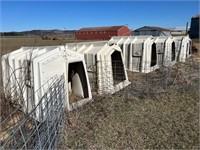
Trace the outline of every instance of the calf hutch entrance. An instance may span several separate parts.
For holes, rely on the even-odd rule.
[[[125,71],[123,65],[121,54],[119,51],[115,51],[111,54],[112,66],[113,75],[114,85],[115,85],[119,83],[124,81],[126,79],[125,75]]]
[[[157,63],[157,56],[156,45],[157,44],[153,43],[151,49],[151,67],[155,66]]]
[[[171,62],[175,61],[176,56],[175,43],[176,42],[172,42],[172,47],[171,58]]]
[[[110,46],[104,41],[100,41],[98,42],[93,42],[71,43],[67,43],[66,45],[68,48],[78,52],[84,54],[84,56],[86,64],[90,82],[91,88],[93,93],[101,94],[106,93],[111,93],[111,94],[116,92],[130,84],[128,80],[127,74],[125,70],[124,59],[123,59],[120,47],[119,47],[115,45]]]
[[[149,36],[124,36],[118,37],[120,36],[113,36],[108,43],[111,45],[115,44],[121,47],[122,48],[123,56],[125,60],[125,64],[127,69],[131,71],[147,73],[152,71],[158,68],[157,61],[157,52],[156,45],[155,45],[153,37]]]
[[[70,62],[68,66],[68,82],[69,100],[69,104],[73,104],[73,102],[76,102],[84,98],[88,98],[89,97],[89,93],[87,80],[83,64],[83,62]]]
[[[64,76],[65,83],[63,95],[65,98],[64,102],[63,107],[67,107],[68,110],[78,107],[92,99],[90,87],[87,73],[85,63],[84,56],[74,51],[69,50],[62,46],[51,46],[47,47],[23,47],[18,50],[2,56],[3,81],[4,89],[5,93],[13,99],[16,99],[16,95],[22,96],[24,105],[24,111],[29,112],[37,105],[42,97],[46,94],[48,94],[49,88],[47,83],[55,77]],[[36,120],[44,119],[45,115],[42,111],[43,108],[38,108],[36,116]]]

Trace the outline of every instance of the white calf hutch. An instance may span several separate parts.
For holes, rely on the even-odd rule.
[[[6,55],[2,56],[2,64],[3,82],[5,93],[11,93],[11,98],[15,97],[14,93],[19,92],[23,89],[23,98],[26,102],[24,109],[29,112],[32,110],[33,106],[36,106],[40,99],[44,94],[48,88],[48,86],[44,84],[55,76],[59,76],[64,74],[66,94],[65,106],[69,110],[78,107],[92,99],[91,91],[87,73],[85,63],[84,56],[81,54],[71,50],[66,49],[66,47],[62,46],[50,46],[48,47],[23,47],[17,50]],[[38,118],[41,115],[39,109],[37,113]],[[34,101],[32,98],[29,97],[34,97]]]
[[[115,36],[111,38],[109,42],[110,45],[116,44],[117,45],[121,48],[125,63],[125,67],[128,68],[126,67],[130,64],[128,64],[128,60],[127,57],[128,59],[128,55],[127,51],[129,47],[130,49],[129,45],[131,38],[128,37],[130,36]]]
[[[191,56],[192,46],[192,42],[190,38],[188,37],[190,36],[175,36],[176,37],[173,37],[174,42],[175,40],[175,46],[178,52],[177,53],[177,61],[180,62],[185,62],[188,57]]]
[[[121,45],[123,41],[123,46],[121,46],[123,53],[124,58],[126,63],[126,68],[131,71],[139,72],[148,73],[158,68],[157,59],[157,54],[156,45],[154,41],[153,37],[149,36],[122,36],[120,37],[112,37],[110,41],[109,42],[110,45],[115,44],[119,45],[120,43]]]
[[[78,52],[84,54],[85,60],[87,66],[87,70],[89,75],[90,85],[91,83],[92,92],[96,92],[99,94],[107,93],[111,93],[111,94],[116,92],[130,84],[125,68],[124,61],[120,47],[116,45],[109,46],[107,42],[105,41],[100,41],[98,42],[93,42],[71,43],[67,43],[66,45],[68,48]]]
[[[156,45],[158,60],[158,65],[161,66],[171,66],[175,64],[176,63],[177,51],[175,47],[175,43],[172,36],[157,36],[159,37],[155,37],[155,41],[153,41],[157,44]]]

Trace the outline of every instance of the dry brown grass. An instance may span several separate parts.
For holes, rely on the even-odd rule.
[[[57,38],[55,35],[55,39],[57,39],[58,40],[53,40],[53,38],[48,40],[44,40],[40,37],[0,37],[0,54],[3,55],[7,53],[11,52],[18,49],[23,46],[46,46],[61,45],[65,45],[66,43],[73,42],[81,42],[81,40],[76,40],[72,37],[73,38]]]
[[[197,51],[187,63],[180,63],[171,68],[169,80],[161,80],[166,78],[165,70],[160,69],[155,72],[146,75],[139,73],[128,73],[132,84],[114,95],[107,95],[94,97],[94,101],[75,111],[66,114],[65,123],[65,127],[60,148],[67,149],[95,149],[99,148],[104,149],[168,149],[199,149],[199,83],[199,76],[190,76],[193,75],[198,75],[198,65],[189,62],[197,61],[199,58],[199,46]],[[23,46],[44,45],[57,45],[66,43],[66,41],[54,40],[37,40],[29,38],[25,39],[1,39],[1,54],[7,53]],[[1,102],[1,111],[6,111],[7,103],[3,104]]]
[[[110,95],[106,95],[99,97],[94,97],[94,102],[91,103],[77,110],[67,114],[63,140],[61,144],[61,148],[66,149],[149,149],[200,149],[199,140],[200,140],[199,133],[199,68],[198,59],[200,58],[198,53],[200,49],[197,50],[186,63],[179,63],[171,68],[165,68],[159,69],[154,72],[148,74],[134,73],[128,72],[129,78],[131,80],[132,84],[116,94]]]
[[[200,63],[200,43],[193,43],[192,48],[193,53],[194,53],[196,54],[191,57],[195,60],[195,61]]]
[[[22,116],[20,112],[21,111],[16,111],[16,108],[12,105],[10,100],[9,97],[5,98],[5,95],[2,93],[0,93],[0,105],[1,103],[0,112],[0,122],[1,120],[0,125],[1,123],[0,130],[0,143],[2,142],[11,135],[12,131],[14,126],[18,123]],[[10,117],[9,122],[5,121],[5,120]],[[11,114],[12,112],[12,116]]]
[[[1,55],[8,53],[14,50],[18,49],[23,46],[43,46],[60,45],[64,45],[65,43],[70,41],[74,41],[74,39],[68,40],[70,39],[64,40],[66,39],[50,40],[42,40],[42,38],[38,37],[34,38],[33,36],[33,38],[25,37],[3,37],[5,38],[1,38]]]

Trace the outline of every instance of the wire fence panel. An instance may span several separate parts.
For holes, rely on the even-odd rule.
[[[59,136],[62,129],[62,125],[65,105],[64,100],[66,100],[65,96],[66,96],[64,85],[65,84],[64,80],[64,76],[61,76],[53,81],[50,85],[48,82],[49,88],[42,97],[37,105],[33,108],[31,112],[27,113],[22,112],[23,108],[18,108],[6,119],[2,122],[1,127],[4,127],[4,135],[2,135],[1,148],[6,149],[54,149],[57,147],[58,141]],[[9,122],[15,122],[10,130],[6,129],[5,124]],[[42,112],[40,117],[40,121],[36,119],[37,111],[39,110]]]

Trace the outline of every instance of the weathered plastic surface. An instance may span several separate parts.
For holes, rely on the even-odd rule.
[[[183,62],[191,55],[191,39],[187,36],[176,37],[168,36],[160,36],[156,37],[148,36],[115,36],[110,39],[109,43],[110,45],[115,44],[119,45],[122,49],[123,54],[125,61],[125,65],[128,70],[132,71],[148,73],[162,66],[171,66],[180,61]],[[156,45],[156,50],[157,56],[154,57],[154,63],[152,64],[153,59],[152,56],[153,49],[154,45],[153,46],[154,42]]]
[[[74,108],[78,107],[92,99],[91,91],[85,64],[84,56],[81,54],[71,50],[67,49],[63,46],[51,46],[47,47],[23,47],[18,50],[2,56],[2,69],[3,82],[5,93],[9,93],[10,92],[14,99],[14,93],[18,89],[20,93],[21,88],[18,83],[21,83],[21,85],[25,85],[23,95],[24,100],[26,101],[25,110],[30,111],[39,101],[39,100],[44,94],[48,88],[47,84],[44,84],[52,78],[56,76],[64,75],[65,79],[66,97],[66,102],[65,106],[66,106],[68,110],[72,110]],[[70,73],[69,72],[69,64],[74,64],[78,63],[82,64],[83,68],[82,70],[78,70],[78,75],[76,71],[71,82],[68,81]],[[72,92],[77,96],[82,97],[82,99],[76,102],[70,104],[69,99],[69,93]],[[37,120],[41,114],[38,110],[38,116]],[[82,75],[84,75],[84,88],[83,85],[83,79]],[[16,87],[14,92],[12,90],[14,86]],[[75,71],[78,67],[74,67]],[[34,96],[34,100],[30,97]],[[84,91],[88,93],[84,93]],[[79,80],[82,79],[82,81]]]
[[[123,43],[123,46],[121,47],[123,52],[123,54],[125,61],[126,68],[131,71],[147,73],[152,71],[158,68],[158,66],[157,59],[153,61],[156,61],[156,63],[152,65],[151,63],[152,59],[151,57],[152,51],[152,45],[154,44],[154,40],[152,36],[124,36],[118,37],[120,36],[115,36],[110,39],[109,44],[113,44],[113,43],[118,45]],[[155,57],[157,58],[156,55]]]
[[[157,49],[158,59],[158,65],[161,66],[170,66],[174,65],[177,61],[177,54],[178,56],[177,51],[175,45],[175,43],[172,36],[157,36],[159,37],[155,37],[156,49]]]
[[[120,47],[113,45],[112,46],[108,45],[107,41],[100,41],[96,42],[92,42],[72,43],[66,43],[67,47],[80,53],[84,54],[84,56],[87,66],[87,70],[89,75],[90,81],[91,86],[93,91],[97,92],[98,94],[109,93],[114,93],[118,91],[131,83],[128,81],[128,77],[125,69],[123,56],[122,55]],[[120,70],[124,73],[124,79],[120,82],[116,84],[115,83],[114,73],[112,68],[116,65],[111,63],[115,60],[113,60],[112,56],[116,54],[121,57],[121,60],[119,60],[119,64],[121,62]],[[97,88],[96,90],[94,89]]]
[[[173,37],[173,39],[175,42],[175,44],[177,52],[177,61],[180,62],[185,62],[187,58],[191,56],[192,46],[192,42],[190,38],[188,37],[190,36],[175,36],[177,37]]]

